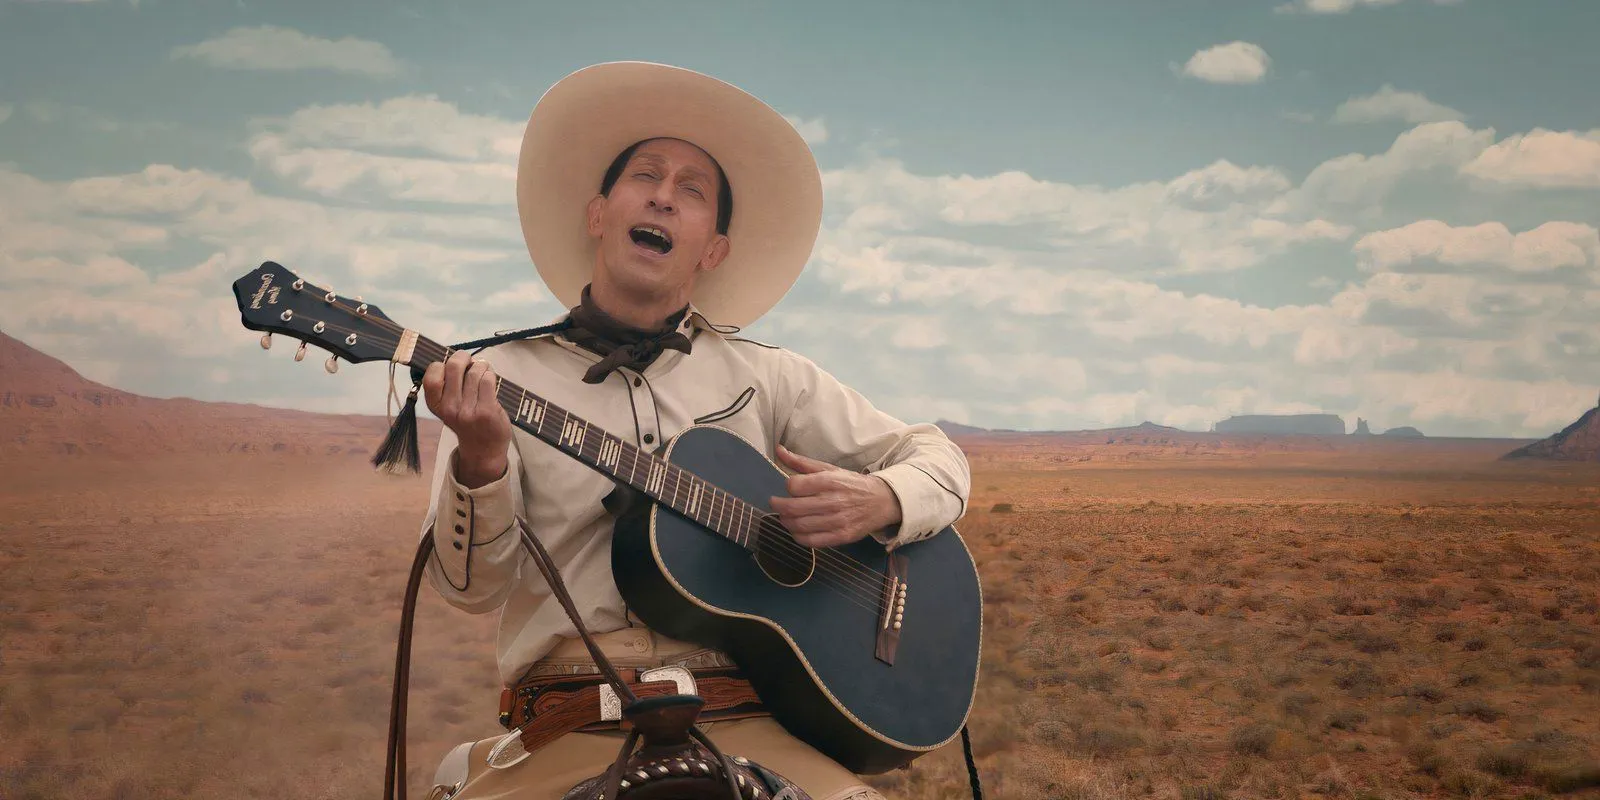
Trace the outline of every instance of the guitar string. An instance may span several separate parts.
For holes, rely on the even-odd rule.
[[[816,566],[843,572],[846,577],[852,564],[859,566],[856,572],[874,576],[870,579],[863,575],[857,576],[857,588],[865,592],[867,597],[873,598],[887,586],[887,577],[855,560],[832,551],[807,548],[787,538],[787,531],[772,525],[769,519],[762,517],[757,525],[757,530],[769,532],[777,535],[774,541],[796,553],[807,563],[815,553],[817,562]],[[742,519],[748,521],[757,519],[748,503],[708,484],[705,485],[720,493],[734,504],[750,509],[741,515]],[[437,359],[446,353],[448,349],[419,339],[417,347],[421,351]],[[324,329],[331,328],[338,332],[360,335],[357,331],[323,320]],[[381,345],[395,345],[398,341],[389,341],[380,335],[374,335]],[[394,328],[394,323],[375,317],[365,317],[376,322]],[[503,384],[497,387],[497,399],[501,399]],[[342,308],[341,304],[336,302],[329,304]]]
[[[791,540],[779,538],[779,542],[799,553],[809,561],[809,551],[817,555],[818,566],[829,566],[847,573],[853,569],[859,574],[861,580],[866,580],[865,590],[875,595],[887,583],[887,576],[846,555],[828,549],[818,550],[804,547]],[[403,333],[404,329],[391,321],[378,317],[370,316],[339,302],[342,298],[335,295],[335,300],[327,305],[358,314],[379,326]],[[419,337],[416,348],[438,360],[449,352],[448,348],[426,341]],[[321,319],[325,328],[331,328],[339,332],[354,334],[360,336],[360,332]],[[777,534],[787,532],[780,528],[773,527],[768,519],[762,517],[758,528]],[[723,492],[730,499],[751,509],[743,516],[747,519],[755,519],[754,508],[744,501]],[[380,335],[374,335],[380,344],[391,346],[398,344],[398,339],[389,340]],[[497,386],[497,400],[499,395],[502,386]]]

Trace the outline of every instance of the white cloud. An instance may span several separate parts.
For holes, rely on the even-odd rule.
[[[943,241],[948,249],[965,226],[1028,226],[1029,235],[1041,237],[1036,246],[1053,248],[1061,258],[1089,267],[1114,267],[1124,275],[1227,271],[1250,267],[1296,243],[1317,239],[1341,240],[1354,233],[1351,228],[1316,218],[1298,222],[1268,217],[1264,211],[1290,184],[1276,168],[1241,167],[1222,160],[1164,183],[1154,182],[1109,189],[1038,180],[1018,171],[986,176],[915,176],[894,160],[875,160],[851,168],[826,172],[824,182],[830,201],[847,210],[844,220],[824,236],[863,246],[862,255],[891,262],[906,258],[899,250],[915,242]],[[898,233],[899,251],[871,251],[872,244],[890,231]],[[918,230],[944,230],[942,235],[912,240],[904,237]],[[968,260],[989,255],[969,248],[959,256]]]
[[[251,142],[251,156],[278,175],[308,190],[331,197],[351,197],[374,196],[381,198],[463,204],[514,205],[515,166],[510,164],[457,162],[378,155],[361,151],[319,148],[295,148],[279,136],[261,135]]]
[[[432,95],[396,97],[380,103],[304,107],[285,118],[255,120],[259,132],[251,140],[250,153],[263,167],[305,189],[328,197],[419,201],[500,206],[514,206],[515,163],[524,126],[514,121],[464,112]]]
[[[1563,221],[1548,222],[1530,230],[1514,234],[1503,223],[1493,222],[1455,228],[1437,220],[1423,220],[1399,228],[1366,234],[1353,246],[1362,268],[1373,271],[1394,269],[1424,262],[1453,266],[1481,264],[1501,267],[1521,273],[1542,272],[1567,267],[1589,267],[1600,264],[1600,231],[1590,225]]]
[[[1289,180],[1279,169],[1268,167],[1241,167],[1222,159],[1202,169],[1190,171],[1167,184],[1168,196],[1186,207],[1201,209],[1218,209],[1239,202],[1259,204],[1280,194],[1292,186]]]
[[[1461,120],[1464,116],[1460,111],[1431,101],[1421,93],[1396,90],[1391,84],[1383,84],[1377,92],[1369,95],[1352,97],[1337,107],[1332,120],[1338,123],[1365,123],[1395,120],[1413,124],[1454,120]]]
[[[525,122],[463,112],[453,104],[432,95],[405,95],[374,103],[306,106],[283,118],[255,120],[255,125],[277,132],[288,144],[383,151],[414,151],[454,160],[490,160],[513,164],[519,150]]]
[[[1600,291],[1576,287],[1562,268],[1593,269],[1600,246],[1592,219],[1546,221],[1515,233],[1499,222],[1453,226],[1429,219],[1357,235],[1357,227],[1317,214],[1323,209],[1380,207],[1404,181],[1433,181],[1450,195],[1461,187],[1459,169],[1495,143],[1495,133],[1450,121],[1422,124],[1400,135],[1385,152],[1336,157],[1314,169],[1298,187],[1278,169],[1220,161],[1168,180],[1106,188],[1056,183],[1013,172],[985,175],[916,175],[894,160],[873,160],[825,174],[830,215],[815,257],[817,277],[830,288],[871,307],[885,320],[873,335],[882,339],[906,329],[965,328],[975,316],[1014,327],[952,338],[939,357],[985,388],[961,410],[1021,427],[1077,427],[1153,421],[1200,429],[1230,414],[1323,411],[1370,418],[1379,429],[1415,423],[1431,434],[1454,424],[1481,433],[1535,435],[1542,420],[1572,413],[1575,406],[1559,382],[1578,378],[1600,341],[1585,332],[1600,313]],[[1323,302],[1275,307],[1158,285],[1161,275],[1251,266],[1301,243],[1358,240],[1348,257],[1367,274],[1347,286],[1324,274],[1315,283],[1335,293]],[[1411,374],[1424,383],[1452,370],[1485,383],[1477,405],[1428,404],[1420,394],[1394,403],[1386,395],[1392,375]],[[886,387],[905,384],[896,367],[844,347],[836,359],[867,359],[863,375],[883,375]],[[1054,364],[1071,386],[1022,388],[1018,376],[1050,374]],[[1544,394],[1542,415],[1504,389],[1521,384]],[[1017,354],[1018,362],[979,370],[975,362],[996,351]],[[830,339],[815,334],[816,347],[828,351]],[[1016,233],[996,236],[997,225]]]
[[[1298,188],[1284,197],[1284,208],[1294,208],[1303,213],[1328,210],[1332,207],[1369,207],[1385,198],[1402,178],[1417,173],[1442,170],[1452,173],[1475,158],[1494,142],[1494,129],[1474,130],[1458,121],[1444,121],[1419,125],[1399,135],[1387,151],[1376,155],[1350,154],[1330,159],[1316,166]]]
[[[1283,14],[1304,13],[1317,15],[1346,14],[1358,7],[1375,8],[1396,5],[1403,0],[1296,0],[1275,7],[1275,12]],[[1434,5],[1459,5],[1463,0],[1432,0]]]
[[[785,119],[790,123],[807,143],[813,146],[824,143],[828,140],[829,134],[823,118],[807,119],[792,115],[785,115]]]
[[[1235,41],[1198,51],[1182,66],[1182,74],[1212,83],[1234,84],[1257,83],[1267,74],[1271,61],[1265,50],[1256,44],[1240,41]]]
[[[401,73],[402,65],[382,43],[347,36],[336,40],[313,36],[294,29],[278,26],[264,25],[253,27],[236,27],[218,36],[193,44],[174,47],[169,54],[172,59],[192,58],[220,68],[272,71],[325,70],[377,77],[391,77]]]
[[[1513,135],[1485,149],[1462,168],[1463,174],[1486,181],[1525,186],[1549,188],[1600,188],[1600,128],[1584,132],[1535,129],[1529,133]]]

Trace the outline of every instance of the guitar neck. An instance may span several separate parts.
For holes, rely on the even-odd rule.
[[[645,451],[501,376],[496,397],[514,425],[588,466],[636,490],[748,550],[754,551],[763,511],[654,454]],[[446,360],[452,351],[419,335],[411,364],[422,370],[433,362]]]

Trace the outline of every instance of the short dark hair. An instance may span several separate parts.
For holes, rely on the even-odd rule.
[[[719,181],[718,196],[717,232],[722,235],[727,235],[733,210],[733,199],[730,185],[722,168],[715,158],[707,154],[716,169]],[[603,177],[599,194],[606,196],[619,178],[628,161],[640,146],[651,140],[647,139],[633,143],[616,156]]]

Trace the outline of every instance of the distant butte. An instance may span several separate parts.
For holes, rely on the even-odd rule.
[[[1547,438],[1516,449],[1503,456],[1503,460],[1534,459],[1569,461],[1600,461],[1600,403],[1561,431]]]
[[[209,402],[183,398],[163,399],[137,395],[87,380],[68,365],[0,331],[0,460],[23,461],[42,457],[91,455],[122,459],[140,459],[172,454],[267,454],[332,456],[366,460],[382,440],[389,424],[384,416],[327,414],[237,403]],[[429,467],[441,427],[435,419],[419,416],[419,441],[424,470]]]

